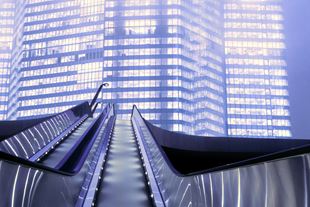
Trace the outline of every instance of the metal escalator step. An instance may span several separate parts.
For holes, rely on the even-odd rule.
[[[65,139],[56,147],[54,151],[53,151],[41,160],[40,163],[50,167],[54,167],[58,164],[68,151],[74,144],[78,139],[85,131],[92,122],[93,120],[93,118],[89,118],[71,134]]]
[[[114,130],[107,160],[103,173],[103,177],[97,197],[96,206],[113,207],[143,207],[152,206],[145,181],[144,172],[135,140],[130,121],[121,120],[117,119]]]

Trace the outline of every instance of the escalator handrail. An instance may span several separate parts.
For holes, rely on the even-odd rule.
[[[65,171],[58,169],[46,166],[45,165],[22,158],[0,151],[0,161],[2,160],[6,162],[11,163],[15,165],[20,165],[30,168],[43,171],[54,174],[62,175],[67,176],[73,176],[79,173],[79,171],[71,172]]]
[[[75,206],[75,207],[90,206],[93,202],[94,199],[88,199],[90,198],[94,198],[94,197],[96,193],[96,188],[98,187],[98,183],[100,180],[101,173],[102,169],[106,162],[106,158],[109,144],[112,136],[112,131],[115,125],[116,116],[115,115],[113,111],[112,113],[113,117],[111,116],[108,121],[103,135],[101,137],[100,143],[98,148],[89,167],[89,172],[88,170],[87,174],[84,179],[82,188],[81,189],[78,200]]]
[[[102,83],[97,90],[96,94],[95,95],[89,105],[90,105],[90,107],[91,109],[96,102],[97,102],[97,97],[98,99],[99,94],[103,87],[104,85],[105,87],[106,83]]]
[[[149,161],[149,157],[148,153],[145,149],[145,141],[141,136],[141,129],[138,123],[135,122],[134,111],[136,110],[141,118],[143,119],[143,118],[139,110],[138,111],[136,105],[134,105],[132,109],[131,120],[135,136],[137,137],[137,142],[140,143],[140,147],[142,145],[140,152],[143,159],[144,156],[145,160],[144,162],[146,172],[148,172],[147,176],[150,186],[150,190],[152,191],[154,204],[159,207],[165,207],[166,205],[161,191],[155,176],[154,174],[154,170],[152,165]]]
[[[180,174],[173,166],[172,168],[172,164],[168,158],[166,154],[163,150],[159,143],[158,142],[154,137],[154,136],[146,123],[147,122],[143,117],[140,111],[136,105],[134,105],[132,111],[132,116],[134,116],[134,112],[135,110],[143,121],[144,124],[149,132],[152,136],[155,144],[156,144],[156,146],[161,153],[162,156],[172,172],[177,175],[180,176],[182,176],[182,174]]]
[[[97,102],[91,112],[92,116],[94,114],[97,108],[100,103],[101,102]]]
[[[56,168],[63,171],[66,171],[74,173],[80,170],[82,163],[85,161],[86,155],[90,151],[89,142],[91,146],[93,144],[94,138],[99,131],[100,131],[100,127],[97,127],[101,125],[102,125],[109,116],[110,111],[113,110],[114,106],[109,104],[105,108],[101,113],[91,124],[70,150],[66,154],[64,158],[57,164]],[[81,160],[76,161],[76,155],[81,156]],[[86,147],[86,151],[84,148],[82,147]],[[83,150],[79,149],[81,148],[85,150]],[[73,166],[71,164],[75,163]],[[89,145],[84,145],[84,144],[88,144]]]
[[[56,116],[67,112],[72,111],[77,114],[81,117],[86,114],[90,114],[91,113],[90,110],[89,105],[87,101],[85,101],[71,108],[59,113],[55,114],[42,118],[27,119],[26,121],[32,123],[26,124],[26,126],[20,126],[20,129],[16,130],[14,129],[12,132],[8,133],[5,135],[1,136],[0,141],[3,141],[16,135],[22,132],[30,129],[38,125],[43,122],[48,120],[51,119]],[[12,121],[4,121],[1,123],[5,124],[5,125],[2,127],[6,129],[2,131],[6,131],[9,129],[6,127],[6,124],[11,125],[15,123],[15,124],[20,125],[18,124],[23,125],[21,123],[25,121],[26,120],[16,120]]]
[[[310,144],[306,145],[305,145],[288,149],[286,150],[282,150],[277,152],[271,153],[264,155],[236,162],[229,164],[223,165],[221,166],[195,172],[184,175],[182,176],[192,176],[204,174],[214,172],[228,170],[237,168],[242,167],[246,167],[265,162],[278,160],[292,157],[306,154],[310,153]]]
[[[77,120],[70,126],[60,134],[52,140],[41,149],[38,151],[33,155],[29,158],[29,160],[34,161],[41,157],[48,149],[63,138],[67,136],[72,133],[79,124],[82,121],[86,119],[89,116],[85,115],[84,116]]]
[[[175,169],[164,151],[156,139],[154,138],[155,136],[152,132],[148,125],[150,123],[144,119],[141,113],[137,107],[136,105],[133,106],[132,115],[135,109],[136,110],[143,121],[149,132],[152,136],[154,141],[162,156],[165,160],[166,163],[172,172],[177,176],[181,177],[185,177],[199,175],[213,172],[227,170],[240,167],[244,167],[268,161],[276,160],[300,155],[310,153],[310,144],[305,145],[292,148],[286,150],[282,150],[253,158],[247,159],[229,164],[223,165],[218,167],[214,167],[209,169],[199,171],[192,173],[186,174],[182,174]]]

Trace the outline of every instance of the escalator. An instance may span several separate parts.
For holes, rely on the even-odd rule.
[[[76,129],[65,139],[56,147],[51,151],[43,157],[40,159],[39,163],[43,164],[43,165],[55,168],[66,154],[73,146],[82,135],[87,129],[92,122],[94,121],[94,117],[89,117]]]
[[[133,206],[134,207],[144,207],[153,206],[150,199],[150,195],[146,181],[145,172],[144,170],[132,127],[130,120],[124,120],[116,119],[116,121],[106,162],[102,174],[102,180],[99,187],[99,190],[96,197],[95,206],[114,207],[116,206],[121,207]]]
[[[59,115],[35,123],[31,123],[33,126],[14,135],[0,141],[0,182],[0,207],[13,206],[48,206],[89,207],[93,206],[114,207],[128,206],[141,207],[155,206],[160,207],[191,206],[199,207],[210,206],[308,206],[310,194],[310,144],[310,140],[262,139],[204,137],[181,134],[158,128],[144,119],[137,108],[133,108],[131,120],[121,120],[115,114],[114,107],[111,103],[103,109],[97,117],[92,118],[91,104],[86,103],[69,110],[63,114],[69,115],[67,119],[59,119]],[[34,159],[41,152],[48,155]],[[53,144],[59,140],[58,145]],[[28,158],[25,154],[32,155]]]
[[[151,168],[150,172],[154,175],[160,196],[154,196],[155,203],[162,201],[158,206],[165,206],[169,207],[182,206],[204,207],[209,206],[253,206],[257,207],[264,206],[273,206],[290,207],[309,206],[310,188],[309,178],[310,174],[310,140],[284,139],[242,138],[206,137],[183,134],[161,129],[143,118],[138,109],[134,107],[132,114],[132,120],[137,139],[146,151],[146,158],[150,164]]]
[[[89,191],[88,181],[89,175],[93,175],[93,168],[98,162],[97,155],[103,152],[105,155],[105,150],[112,131],[114,120],[114,111],[112,105],[108,105],[95,117],[89,116],[85,118],[85,113],[81,110],[70,109],[69,111],[73,111],[72,121],[67,125],[63,125],[64,128],[59,128],[58,125],[46,125],[51,127],[49,128],[40,122],[33,126],[35,130],[29,127],[30,132],[37,130],[37,134],[20,131],[21,137],[13,136],[12,141],[8,142],[14,151],[20,153],[16,149],[24,143],[31,143],[34,147],[36,143],[35,138],[42,138],[42,146],[38,151],[34,153],[35,156],[43,150],[46,155],[37,159],[32,160],[21,156],[16,156],[5,151],[0,150],[0,185],[4,188],[1,188],[0,203],[0,207],[11,206],[77,206],[77,201],[82,195],[83,190]],[[63,130],[56,133],[56,129]],[[59,141],[54,145],[55,139]],[[39,128],[42,124],[43,128]],[[87,106],[90,107],[87,102]]]

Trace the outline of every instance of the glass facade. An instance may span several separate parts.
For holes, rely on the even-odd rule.
[[[15,48],[11,78],[10,103],[12,103],[9,108],[9,118],[26,118],[36,115],[43,115],[60,112],[76,104],[82,100],[90,100],[102,81],[103,56],[104,0],[75,0],[57,1],[29,0],[27,1],[18,1],[16,15],[17,21],[15,31],[16,35],[14,38]]]
[[[159,126],[170,130],[205,136],[291,137],[290,126],[286,63],[283,56],[285,49],[281,0],[147,0],[140,1],[134,0],[23,0],[15,2],[15,22],[13,30],[13,14],[6,13],[14,10],[14,4],[4,4],[0,7],[1,17],[9,20],[1,22],[1,27],[8,28],[0,33],[0,53],[4,58],[0,58],[1,74],[1,85],[0,118],[18,119],[60,112],[83,100],[90,100],[101,83],[105,82],[109,83],[108,87],[104,87],[99,97],[103,102],[116,102],[117,113],[124,118],[129,118],[133,104],[137,105],[146,119]],[[9,60],[12,49],[12,61]]]
[[[8,94],[9,84],[9,76],[11,64],[12,41],[14,22],[14,11],[15,5],[12,0],[2,0],[0,6],[0,120],[6,119],[7,117]]]
[[[250,1],[230,0],[226,0],[224,7],[224,19],[226,66],[228,132],[228,136],[247,137],[291,137],[290,127],[287,74],[286,65],[283,54],[285,50],[283,26],[283,13],[281,5],[281,0],[256,0]]]
[[[103,82],[107,82],[112,86],[103,90],[103,99],[116,103],[118,113],[125,117],[129,117],[133,104],[137,105],[145,117],[161,127],[171,130],[202,135],[225,135],[225,96],[223,62],[221,15],[221,5],[217,0],[211,1],[202,0],[194,1],[169,0],[165,1],[151,0],[138,1],[134,0],[106,0],[105,19],[105,41]]]

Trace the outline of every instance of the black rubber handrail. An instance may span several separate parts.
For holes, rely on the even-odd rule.
[[[58,169],[46,166],[40,163],[34,162],[31,161],[23,158],[17,157],[7,153],[0,151],[0,161],[2,160],[13,164],[14,165],[21,165],[26,167],[44,171],[60,175],[71,176],[73,176],[79,173],[79,171],[65,171],[61,169]],[[87,104],[88,106],[88,102],[86,102]]]
[[[161,153],[162,156],[167,164],[171,170],[172,172],[181,177],[182,176],[184,175],[180,173],[175,169],[164,151],[161,146],[156,139],[153,138],[153,139],[157,147]],[[150,130],[147,124],[146,125],[146,121],[143,117],[140,111],[136,105],[134,105],[132,109],[132,111],[131,120],[134,116],[134,110],[136,110],[137,111],[139,115],[142,119],[144,123],[147,128],[147,130],[151,133],[152,137],[155,137],[154,136]]]
[[[28,129],[42,122],[60,114],[60,113],[56,114],[55,114],[44,117],[37,117],[33,119],[5,121],[0,121],[0,141],[4,140],[19,133]],[[98,102],[93,110],[92,109],[93,105],[95,104],[100,93],[100,92],[104,86],[108,86],[108,83],[102,83],[97,90],[97,91],[95,95],[90,104],[86,101],[73,107],[67,110],[71,110],[80,115],[83,114],[87,113],[91,116],[93,114],[96,108],[99,103]],[[78,109],[82,107],[82,110]],[[60,112],[63,113],[65,112]]]
[[[2,141],[15,135],[21,133],[19,132],[25,131],[41,123],[67,111],[72,111],[77,115],[81,116],[84,114],[90,114],[90,111],[89,106],[87,101],[84,102],[73,107],[65,111],[55,114],[44,117],[38,117],[31,119],[22,120],[6,121],[0,121],[0,141]]]
[[[91,112],[92,116],[94,114],[99,104],[103,104],[103,102],[101,101],[98,102],[97,101]]]
[[[57,114],[49,116],[41,117],[39,117],[34,119],[16,120],[12,120],[0,121],[0,141],[2,141],[17,134],[30,128],[51,118],[55,117]]]
[[[99,116],[89,127],[83,134],[82,136],[72,148],[61,161],[56,167],[57,168],[63,171],[71,172],[74,173],[75,171],[79,171],[82,162],[84,162],[87,156],[86,155],[90,150],[94,142],[96,137],[94,136],[100,131],[100,127],[99,127],[104,121],[108,119],[110,113],[113,109],[113,105],[108,105]]]
[[[212,172],[227,170],[235,168],[248,166],[278,159],[281,159],[304,154],[310,153],[310,144],[306,144],[301,146],[294,147],[289,149],[279,150],[279,151],[260,156],[228,164],[199,171],[191,173],[186,174],[182,174],[174,168],[174,167],[163,149],[156,139],[155,136],[149,126],[151,123],[144,119],[136,105],[134,105],[132,111],[132,118],[133,116],[133,111],[136,109],[139,115],[142,119],[148,130],[151,134],[162,156],[165,160],[165,161],[173,173],[180,177],[184,177],[188,176],[199,175]],[[172,133],[179,134],[175,132],[174,132],[170,132]]]
[[[108,83],[102,83],[97,90],[97,91],[90,104],[90,108],[92,108],[96,102],[100,92],[101,92],[101,91],[103,87],[104,86],[108,86]]]

